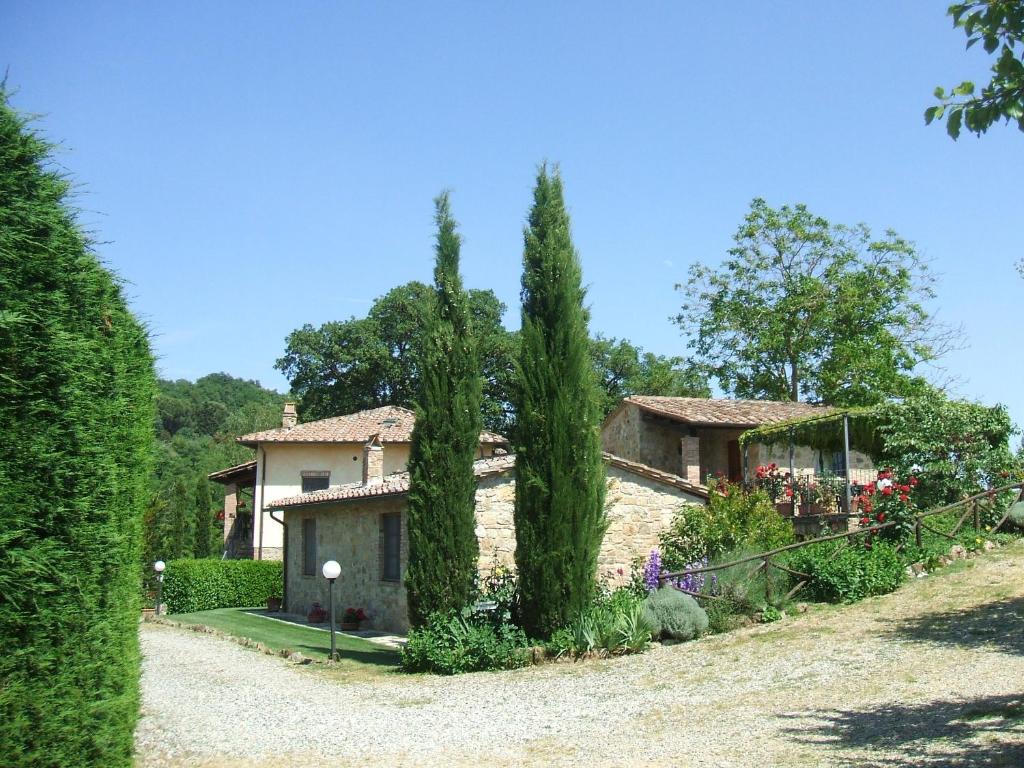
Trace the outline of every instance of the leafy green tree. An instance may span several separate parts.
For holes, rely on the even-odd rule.
[[[0,761],[6,766],[77,766],[115,768],[133,765],[133,736],[139,708],[139,653],[138,646],[140,529],[152,456],[155,376],[146,332],[129,310],[118,280],[101,266],[68,201],[70,183],[60,172],[48,146],[9,105],[6,92],[0,86],[0,425],[0,671]]]
[[[419,385],[419,353],[417,345],[421,330],[434,310],[435,292],[420,282],[411,282],[393,289],[375,302],[366,317],[326,323],[318,328],[307,324],[289,334],[284,355],[275,365],[289,380],[292,390],[299,398],[300,411],[306,420],[324,418],[383,405],[413,406]],[[490,290],[468,290],[468,300],[472,331],[480,356],[484,380],[482,408],[486,427],[502,433],[508,426],[510,410],[508,393],[513,375],[515,337],[500,324],[505,307]]]
[[[832,224],[801,205],[773,209],[757,198],[736,234],[728,257],[718,268],[698,263],[690,268],[688,282],[675,286],[685,294],[681,313],[675,318],[699,356],[724,389],[738,397],[797,401],[802,399],[839,405],[872,404],[890,396],[907,396],[921,391],[928,385],[918,373],[920,364],[934,362],[957,342],[958,332],[938,325],[925,309],[924,302],[933,297],[933,278],[911,243],[890,231],[877,240],[863,223],[853,227]]]
[[[600,402],[589,350],[588,321],[580,262],[571,240],[569,215],[565,209],[561,177],[542,166],[538,172],[533,204],[525,232],[521,340],[515,401],[516,423],[512,438],[517,458],[514,513],[521,621],[529,636],[546,637],[586,609],[593,595],[598,554],[606,527],[604,506],[605,478],[599,438]]]
[[[662,396],[711,397],[711,390],[706,377],[696,366],[688,364],[683,358],[659,356],[642,350],[624,339],[606,338],[600,335],[590,341],[590,353],[601,391],[602,413],[607,416],[623,398],[633,395],[655,395]]]
[[[476,484],[473,465],[478,449],[482,420],[481,416],[482,384],[467,295],[463,289],[459,271],[460,243],[447,192],[435,199],[437,232],[433,312],[426,318],[422,333],[422,368],[409,463],[410,483],[408,506],[409,565],[405,579],[410,620],[414,627],[424,626],[432,614],[462,610],[472,599],[480,550],[475,531],[475,498]]]
[[[941,102],[925,111],[926,124],[945,118],[947,132],[955,141],[963,128],[979,136],[1001,119],[1008,123],[1015,120],[1020,131],[1024,131],[1024,3],[1020,0],[972,0],[971,2],[955,3],[948,7],[947,14],[952,17],[955,27],[962,28],[967,36],[966,48],[970,48],[980,41],[987,54],[999,52],[992,66],[991,81],[977,93],[974,82],[964,81],[947,92],[942,86],[936,88],[935,97]]]
[[[204,475],[198,475],[193,496],[194,502],[194,513],[195,543],[193,549],[194,558],[208,558],[215,552],[214,546],[211,505],[210,483]]]

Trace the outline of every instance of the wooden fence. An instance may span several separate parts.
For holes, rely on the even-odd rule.
[[[764,570],[766,598],[770,599],[772,588],[771,574],[773,568],[800,579],[784,598],[788,601],[807,585],[812,578],[809,574],[798,572],[772,560],[781,554],[815,544],[843,539],[851,540],[856,537],[868,535],[897,525],[896,521],[892,521],[841,533],[827,535],[802,541],[718,565],[711,565],[662,574],[659,578],[659,583],[676,582],[688,576],[700,574],[709,574],[749,563],[758,563],[746,576],[748,580]],[[1011,490],[1019,490],[1018,499],[1024,500],[1024,482],[1018,482],[980,493],[953,503],[920,513],[915,517],[914,532],[916,544],[921,546],[923,529],[955,541],[955,536],[969,517],[973,517],[973,527],[980,530],[980,515],[979,502]],[[925,519],[961,508],[965,510],[950,533],[940,531],[926,524]],[[676,589],[696,597],[713,600],[722,598],[708,593],[687,589],[674,584]],[[986,535],[994,534],[1006,523],[1010,514],[1010,506],[1007,511]],[[839,548],[831,557],[837,556],[843,549]]]

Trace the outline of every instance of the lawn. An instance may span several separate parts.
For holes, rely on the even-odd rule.
[[[282,622],[249,613],[251,609],[241,608],[225,608],[185,614],[169,615],[169,619],[186,624],[202,624],[236,637],[245,637],[262,643],[274,650],[289,649],[315,659],[327,660],[330,649],[330,636],[329,632]],[[398,655],[396,651],[357,637],[338,632],[336,636],[336,647],[342,664],[382,667],[396,667],[398,662]]]

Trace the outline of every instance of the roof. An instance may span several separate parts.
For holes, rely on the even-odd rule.
[[[260,443],[365,443],[375,436],[382,443],[410,443],[415,420],[414,411],[396,406],[384,406],[345,415],[298,424],[293,427],[283,427],[244,435],[238,438],[239,443],[254,447]],[[484,430],[481,434],[481,444],[506,444],[505,437]]]
[[[623,401],[623,405],[632,404],[644,411],[677,421],[702,426],[742,427],[747,428],[786,421],[798,418],[822,415],[831,411],[831,407],[788,401],[748,400],[649,396],[630,396]]]
[[[239,480],[250,479],[255,480],[257,463],[255,459],[237,465],[213,472],[208,475],[209,480],[223,484],[233,483]]]
[[[333,487],[319,491],[287,497],[267,504],[267,509],[286,509],[335,502],[403,495],[409,492],[409,473],[405,471],[385,476],[382,483],[371,485],[352,483]],[[706,488],[691,483],[680,477],[634,462],[603,452],[603,458],[608,464],[706,499],[708,492]],[[474,464],[474,475],[479,479],[511,472],[515,466],[515,455],[503,455],[477,460]]]

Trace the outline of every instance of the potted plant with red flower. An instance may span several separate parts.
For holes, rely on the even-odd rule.
[[[362,608],[350,608],[345,609],[341,622],[340,629],[348,631],[358,630],[362,622],[368,619],[366,614]]]
[[[308,623],[315,624],[323,623],[327,617],[327,611],[321,606],[319,602],[314,602],[311,607],[307,615]]]

